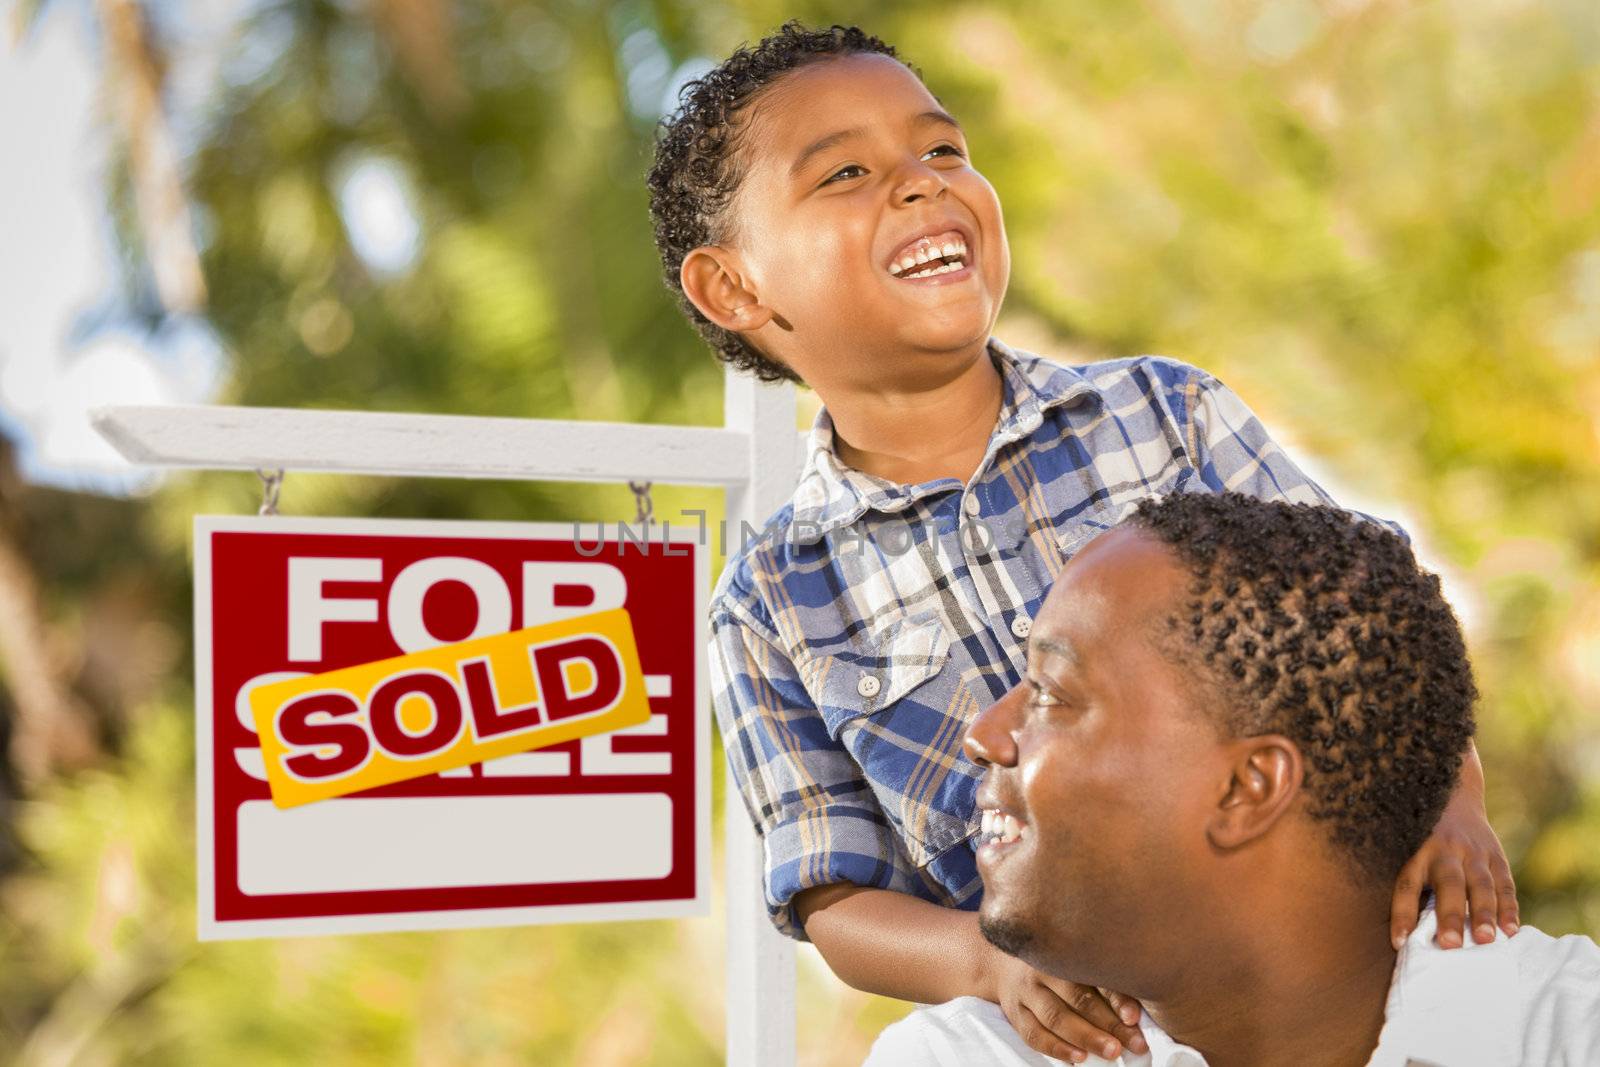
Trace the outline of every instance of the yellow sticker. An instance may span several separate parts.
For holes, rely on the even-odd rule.
[[[625,609],[613,609],[260,687],[249,696],[274,803],[285,808],[644,723],[651,716],[630,618]]]

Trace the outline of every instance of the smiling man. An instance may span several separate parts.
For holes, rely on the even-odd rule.
[[[989,941],[1059,979],[1127,991],[1142,1000],[1148,1054],[1125,1053],[1115,1062],[1173,1067],[1392,1065],[1592,1065],[1600,1062],[1600,950],[1585,937],[1552,938],[1531,927],[1450,953],[1434,945],[1432,911],[1396,953],[1389,935],[1390,892],[1398,869],[1432,830],[1453,788],[1473,732],[1474,685],[1460,630],[1434,576],[1421,571],[1398,536],[1333,508],[1264,502],[1239,495],[1179,494],[1143,504],[1124,524],[1089,543],[1062,572],[1032,630],[1026,679],[972,722],[965,748],[986,771],[979,792],[986,833],[977,860],[986,885],[979,926]],[[881,1035],[868,1066],[1059,1063],[1026,1047],[993,1005],[967,998],[916,1012]]]

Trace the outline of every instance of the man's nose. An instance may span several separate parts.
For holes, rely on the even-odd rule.
[[[993,764],[1013,767],[1018,759],[1014,733],[1017,711],[1021,705],[1025,687],[1019,684],[999,700],[982,711],[968,726],[963,743],[964,751],[973,762],[985,768]]]

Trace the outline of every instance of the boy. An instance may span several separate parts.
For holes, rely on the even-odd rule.
[[[767,905],[783,933],[812,940],[837,975],[858,989],[930,1004],[972,994],[995,1002],[1038,1051],[1074,1060],[1143,1050],[1135,1001],[1046,976],[991,947],[978,932],[976,767],[959,749],[966,724],[1021,681],[1031,620],[1066,559],[1143,498],[1171,492],[1236,490],[1275,500],[1331,502],[1270,440],[1243,403],[1210,375],[1172,360],[1143,357],[1071,369],[1010,348],[991,334],[1010,275],[1000,201],[969,159],[962,129],[887,44],[852,27],[811,32],[793,23],[684,88],[680,110],[664,123],[648,185],[666,282],[720,359],[765,379],[806,381],[824,401],[795,497],[724,570],[711,606],[713,691],[726,754],[766,849]],[[1481,769],[1473,756],[1438,831],[1407,866],[1396,890],[1392,934],[1401,940],[1415,923],[1421,885],[1437,888],[1442,945],[1459,944],[1469,902],[1476,941],[1516,927],[1515,897],[1505,859],[1483,813]]]

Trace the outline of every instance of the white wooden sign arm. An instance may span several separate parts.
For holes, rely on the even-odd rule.
[[[210,406],[110,406],[91,412],[93,427],[134,464],[174,468],[316,471],[393,476],[620,482],[632,479],[675,484],[738,486],[751,477],[744,435],[721,428],[462,416]]]

